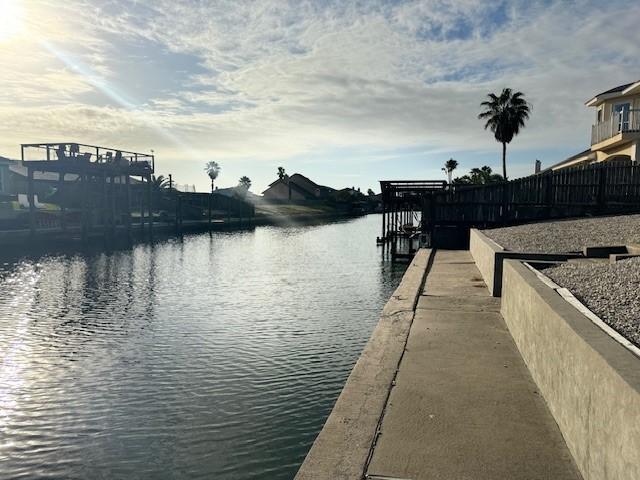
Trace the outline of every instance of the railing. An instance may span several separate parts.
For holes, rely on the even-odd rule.
[[[79,162],[97,164],[121,164],[141,166],[149,169],[153,174],[155,165],[155,159],[153,154],[144,153],[129,151],[108,147],[68,142],[62,143],[53,143],[21,144],[21,158],[23,163],[31,161],[56,161]],[[35,159],[30,157],[35,154]]]
[[[632,109],[625,112],[612,113],[611,117],[607,120],[592,126],[592,131],[591,144],[593,145],[613,137],[619,133],[630,132],[640,132],[640,110],[636,109]]]

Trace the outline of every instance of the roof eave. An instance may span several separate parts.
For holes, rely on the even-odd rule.
[[[584,104],[589,107],[598,106],[605,101],[610,99],[619,97],[631,94],[636,93],[636,90],[640,91],[640,80],[630,85],[623,90],[616,92],[605,93],[597,95]]]
[[[640,81],[639,81],[630,85],[630,86],[623,90],[622,94],[625,95],[636,93],[635,91],[640,89]]]

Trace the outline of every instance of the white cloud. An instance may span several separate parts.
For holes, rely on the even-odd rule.
[[[503,7],[478,0],[459,1],[369,2],[286,2],[277,0],[209,2],[175,2],[171,0],[93,2],[88,0],[64,2],[36,0],[26,3],[31,20],[32,38],[21,46],[0,46],[0,62],[13,68],[0,72],[1,151],[12,152],[21,141],[59,137],[165,152],[166,158],[196,162],[203,158],[270,160],[303,156],[318,151],[345,148],[385,152],[413,147],[442,151],[493,150],[496,144],[476,118],[483,95],[507,86],[524,91],[534,106],[531,122],[509,149],[586,148],[592,114],[582,103],[594,93],[637,78],[637,47],[640,35],[636,25],[640,6],[625,2],[611,2],[606,6],[588,2],[515,2]],[[128,69],[113,70],[115,60],[126,63],[128,43],[141,41],[152,42],[157,50],[194,56],[201,69],[187,74],[181,87],[159,92],[135,108],[112,97],[106,104],[89,98],[101,88],[41,47],[43,41],[53,42],[105,81],[127,85]]]

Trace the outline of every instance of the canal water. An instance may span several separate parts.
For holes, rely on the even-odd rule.
[[[292,479],[321,427],[372,330],[383,306],[402,276],[403,268],[383,261],[375,242],[381,217],[373,216],[315,226],[261,227],[251,231],[192,235],[109,253],[59,254],[16,260],[0,259],[0,478],[129,479],[213,478],[218,479]]]

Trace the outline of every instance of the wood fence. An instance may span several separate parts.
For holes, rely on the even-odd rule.
[[[447,190],[431,194],[425,205],[427,217],[431,223],[442,224],[491,225],[576,216],[640,212],[640,165],[634,163],[625,165],[601,163],[593,165],[560,170],[517,179],[502,183],[483,185],[451,185]]]

